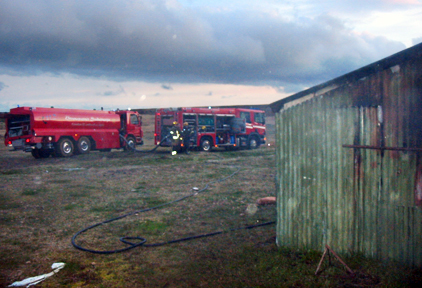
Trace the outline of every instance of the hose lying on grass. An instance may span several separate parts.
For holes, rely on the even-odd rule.
[[[125,142],[127,146],[130,149],[134,152],[141,153],[151,153],[155,152],[158,148],[158,147],[162,146],[162,144],[164,141],[165,140],[171,136],[169,133],[166,137],[164,137],[160,143],[156,145],[153,149],[149,150],[137,150],[136,147],[134,147],[130,146],[126,138],[122,135],[120,135],[121,140]]]
[[[203,192],[208,189],[211,184],[224,181],[236,175],[241,170],[238,167],[237,170],[231,174],[223,178],[207,183],[202,189],[198,190],[193,193],[175,200],[149,208],[136,211],[94,224],[81,230],[74,235],[71,240],[73,246],[78,249],[87,252],[99,254],[108,254],[124,252],[140,246],[149,247],[154,247],[185,241],[212,236],[234,231],[245,229],[250,229],[270,225],[276,223],[274,221],[242,227],[234,228],[229,230],[213,232],[169,241],[151,244],[144,244],[148,241],[142,237],[121,237],[120,241],[130,246],[121,249],[111,250],[96,250],[85,248],[75,243],[78,236],[90,230],[99,226],[119,220],[132,215],[157,209],[179,202]]]

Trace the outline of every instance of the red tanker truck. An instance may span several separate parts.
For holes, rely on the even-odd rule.
[[[112,149],[122,148],[126,150],[143,144],[142,118],[137,112],[128,110],[107,111],[51,108],[25,107],[12,108],[6,115],[6,122],[5,145],[12,146],[16,150],[22,150],[26,152],[30,152],[36,158],[48,158],[50,155],[68,157],[74,154],[88,154],[91,150],[108,151]]]

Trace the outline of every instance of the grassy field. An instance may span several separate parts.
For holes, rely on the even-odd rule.
[[[71,243],[72,236],[85,227],[122,215],[175,200],[193,193],[192,187],[204,188],[210,182],[209,188],[194,196],[146,213],[138,213],[88,231],[76,238],[78,245],[95,250],[113,250],[127,247],[118,240],[125,236],[137,236],[147,238],[147,245],[217,231],[227,231],[234,228],[274,221],[276,217],[275,205],[256,206],[257,198],[275,195],[274,176],[274,145],[262,147],[257,150],[226,151],[216,150],[210,153],[193,152],[189,155],[170,156],[169,149],[159,148],[155,154],[114,151],[107,153],[94,152],[69,158],[53,158],[34,160],[30,154],[14,152],[0,145],[0,287],[6,287],[15,281],[50,272],[52,262],[65,262],[65,268],[43,282],[37,287],[413,287],[420,287],[422,275],[420,271],[392,263],[384,264],[356,255],[340,255],[357,275],[352,278],[334,258],[331,266],[324,262],[322,274],[314,276],[322,251],[296,251],[275,245],[275,225],[224,233],[215,236],[155,247],[138,247],[126,252],[107,255],[92,254],[75,249]],[[144,117],[146,145],[139,150],[152,149],[152,119]],[[270,121],[270,130],[273,134],[273,126]],[[229,175],[233,177],[219,181]],[[274,144],[270,134],[269,141]]]

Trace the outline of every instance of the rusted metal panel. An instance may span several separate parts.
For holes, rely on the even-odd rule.
[[[372,73],[366,74],[359,71],[358,75],[349,74],[342,78],[344,82],[337,80],[302,93],[305,98],[295,96],[289,106],[285,100],[274,106],[282,108],[276,115],[278,219],[277,230],[277,244],[323,250],[327,244],[340,252],[359,252],[381,259],[392,259],[413,265],[422,266],[422,91],[422,59],[408,54],[397,64],[392,59],[378,65],[384,69],[366,69]],[[422,56],[422,46],[410,51]]]

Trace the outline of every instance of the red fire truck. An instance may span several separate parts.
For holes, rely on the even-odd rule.
[[[6,124],[5,145],[13,146],[15,150],[23,150],[26,152],[31,152],[35,158],[48,158],[50,155],[67,157],[78,153],[83,154],[88,153],[92,150],[109,151],[112,149],[121,148],[128,149],[131,147],[135,148],[137,144],[142,145],[143,141],[142,121],[141,117],[137,112],[124,110],[110,111],[49,108],[21,107],[11,109],[6,115]]]
[[[266,142],[265,112],[260,110],[236,108],[179,108],[175,109],[160,109],[156,111],[155,118],[155,144],[163,146],[171,146],[171,138],[167,136],[175,121],[181,130],[183,128],[183,124],[187,122],[189,127],[193,132],[190,141],[191,147],[198,147],[204,151],[209,151],[214,147],[224,147],[228,149],[235,147],[246,147],[250,149],[255,149]]]

